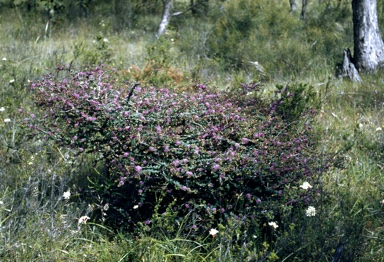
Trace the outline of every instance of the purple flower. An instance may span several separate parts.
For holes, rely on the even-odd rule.
[[[142,171],[142,167],[140,166],[136,166],[135,169],[136,172],[139,173]]]
[[[124,157],[128,157],[129,155],[128,151],[127,153],[126,151],[123,155]]]
[[[186,174],[188,177],[189,178],[193,176],[193,173],[189,171],[187,171]]]
[[[165,153],[169,152],[169,146],[164,146],[164,151]]]
[[[196,84],[197,88],[202,89],[200,90],[205,90],[207,87],[205,85],[201,84],[197,84],[197,86]]]
[[[249,193],[247,193],[246,196],[247,199],[251,199],[251,194]]]
[[[175,167],[179,166],[180,163],[179,160],[178,161],[177,159],[173,161],[173,164]]]
[[[216,171],[221,167],[217,164],[216,163],[213,167],[213,170]]]
[[[182,191],[186,191],[187,189],[186,185],[185,187],[184,185],[181,189]]]

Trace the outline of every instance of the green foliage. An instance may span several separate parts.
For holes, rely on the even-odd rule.
[[[284,92],[284,86],[280,85],[277,86],[278,92],[276,93],[280,95],[278,102],[280,104],[276,112],[287,122],[295,126],[295,121],[299,120],[302,117],[311,110],[314,110],[320,108],[320,103],[319,98],[315,92],[313,87],[302,84],[296,85],[290,85],[288,88],[289,92]],[[309,106],[312,106],[312,109],[309,109]]]
[[[347,41],[351,41],[351,27],[346,26],[347,22],[346,17],[350,17],[350,8],[336,8],[332,11],[323,7],[324,13],[319,14],[313,13],[308,14],[308,18],[305,23],[290,13],[286,2],[269,4],[263,1],[242,0],[242,1],[229,2],[225,4],[225,8],[215,21],[215,27],[207,42],[209,49],[208,53],[210,57],[221,60],[226,64],[227,68],[246,69],[250,67],[250,62],[256,61],[265,68],[267,73],[277,78],[302,77],[308,73],[317,71],[326,64],[332,64],[340,55],[340,46],[350,46]],[[322,60],[317,58],[317,54],[321,54]],[[323,17],[333,16],[328,19]]]
[[[181,91],[181,90],[190,89],[191,83],[188,72],[183,71],[179,68],[175,67],[171,57],[175,54],[174,43],[174,39],[161,37],[155,44],[148,44],[147,49],[147,53],[145,57],[145,65],[141,68],[135,64],[131,65],[128,70],[122,70],[123,79],[134,80],[141,83],[144,86],[153,86],[162,87],[164,86],[172,88],[176,88]]]
[[[112,50],[109,46],[109,42],[108,38],[104,37],[101,35],[97,35],[90,45],[84,42],[81,42],[74,45],[73,55],[76,62],[77,63],[81,64],[96,65],[104,63],[107,63],[111,61],[112,54]]]

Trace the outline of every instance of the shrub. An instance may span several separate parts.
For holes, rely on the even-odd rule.
[[[243,92],[215,92],[200,84],[196,85],[195,92],[179,93],[164,88],[142,87],[138,84],[121,83],[116,80],[120,77],[116,71],[99,67],[83,71],[66,73],[66,69],[59,69],[56,75],[49,75],[31,85],[36,104],[43,114],[28,113],[24,121],[38,138],[54,140],[58,145],[71,148],[76,155],[93,154],[105,167],[97,180],[92,181],[94,191],[108,206],[106,223],[118,227],[131,229],[138,225],[150,226],[152,217],[160,215],[181,217],[191,213],[192,229],[204,230],[218,223],[225,224],[228,219],[248,223],[254,221],[269,221],[278,218],[281,205],[301,205],[309,202],[315,190],[302,190],[297,186],[305,181],[315,186],[317,176],[327,167],[316,151],[316,141],[311,136],[310,120],[315,113],[306,107],[294,107],[295,117],[303,117],[307,121],[295,129],[288,128],[293,120],[286,117],[280,108],[289,108],[290,98],[304,95],[294,90],[301,90],[294,87],[280,88],[270,102],[258,96],[258,85],[243,85]]]

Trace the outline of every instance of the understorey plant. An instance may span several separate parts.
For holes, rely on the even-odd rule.
[[[119,82],[119,73],[115,70],[108,70],[101,66],[81,71],[59,69],[55,75],[49,75],[31,84],[31,88],[37,108],[37,112],[25,112],[24,124],[29,126],[32,135],[41,140],[52,140],[59,146],[71,148],[78,157],[84,154],[93,155],[103,167],[97,180],[92,181],[93,193],[99,196],[108,207],[105,223],[116,228],[132,230],[140,224],[150,228],[155,216],[171,216],[175,219],[188,215],[191,220],[190,228],[198,232],[219,224],[224,225],[230,220],[245,224],[257,221],[278,220],[281,205],[299,206],[308,204],[316,193],[316,180],[326,167],[325,163],[320,161],[316,149],[316,140],[311,137],[310,122],[315,112],[302,109],[299,116],[306,120],[295,129],[291,128],[292,119],[285,117],[279,110],[280,106],[287,106],[291,97],[299,94],[292,93],[292,87],[280,88],[272,100],[263,100],[257,95],[249,96],[249,92],[228,93],[209,90],[207,86],[199,84],[195,87],[195,92],[181,93],[166,88],[144,87],[137,83]],[[314,187],[308,190],[299,190],[299,185],[306,181]],[[243,89],[252,89],[255,95],[258,91],[256,85],[244,85]]]

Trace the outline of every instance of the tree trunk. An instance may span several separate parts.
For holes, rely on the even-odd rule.
[[[344,49],[343,60],[343,62],[338,70],[340,70],[337,74],[338,77],[349,78],[351,81],[356,82],[362,82],[362,79],[361,79],[357,70],[354,64],[354,60],[349,49]]]
[[[194,0],[190,0],[190,6],[192,14],[192,15],[196,15],[197,12],[196,11]]]
[[[300,19],[303,20],[305,20],[306,16],[306,10],[307,4],[307,0],[302,0],[302,7]]]
[[[164,5],[164,9],[161,23],[160,23],[158,31],[156,37],[157,35],[157,39],[158,38],[163,34],[166,29],[166,28],[170,21],[171,17],[172,16],[170,12],[172,7],[172,0],[165,0],[167,1],[163,1]]]
[[[384,65],[384,44],[378,27],[377,8],[376,0],[352,0],[353,16],[354,38],[354,64],[358,71],[364,71],[371,72]]]
[[[297,5],[296,0],[289,0],[290,4],[290,12],[295,12],[296,11],[298,6]]]

